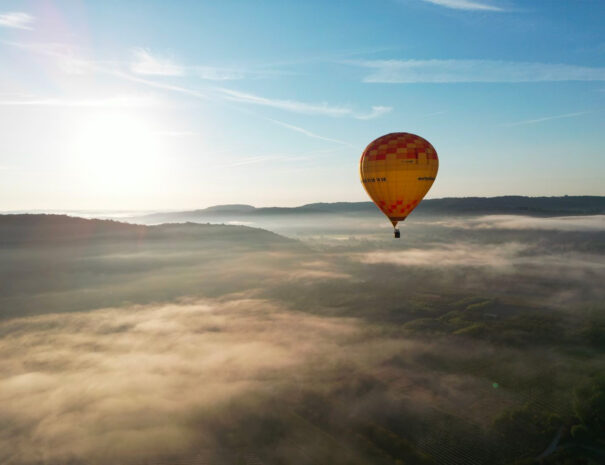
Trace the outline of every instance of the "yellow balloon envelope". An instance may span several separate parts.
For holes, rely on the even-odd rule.
[[[420,202],[427,193],[434,182],[438,169],[438,156],[433,146],[426,140],[416,135],[402,132],[388,134],[378,138],[369,144],[362,154],[360,162],[360,175],[362,184],[370,197],[377,206],[389,219],[395,228],[398,222],[403,221]],[[395,237],[399,237],[397,229]]]

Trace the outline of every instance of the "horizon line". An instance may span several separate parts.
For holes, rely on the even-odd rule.
[[[234,206],[249,207],[256,209],[275,208],[293,209],[313,205],[320,205],[375,203],[370,200],[364,200],[360,201],[349,201],[313,202],[300,204],[293,206],[274,205],[258,206],[248,204],[238,203],[213,204],[208,206],[198,207],[164,208],[156,209],[120,209],[102,208],[86,209],[82,208],[68,209],[56,208],[58,209],[44,209],[40,208],[28,209],[22,209],[0,210],[0,215],[17,214],[50,214],[83,213],[162,213],[191,211],[204,210],[216,207],[230,207]],[[427,198],[422,201],[459,199],[494,199],[512,197],[516,197],[532,199],[557,198],[579,198],[583,197],[598,198],[605,198],[605,194],[601,195],[587,194],[577,194],[571,195],[567,194],[555,195],[535,195],[507,194],[506,195],[486,196],[478,196],[474,195],[464,196],[452,196]]]

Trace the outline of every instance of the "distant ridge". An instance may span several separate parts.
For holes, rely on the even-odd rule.
[[[503,196],[490,198],[477,197],[425,199],[412,214],[415,215],[469,215],[510,214],[540,216],[556,216],[605,214],[605,197],[600,196],[527,197],[523,196]],[[172,221],[209,221],[252,218],[265,215],[297,215],[314,214],[352,215],[357,214],[382,215],[372,202],[337,202],[335,203],[313,203],[295,207],[265,207],[257,208],[250,205],[218,205],[203,209],[188,211],[159,213],[129,218],[128,221],[148,223],[158,223]]]
[[[569,196],[547,197],[506,196],[498,197],[474,197],[431,199],[422,202],[416,210],[428,212],[432,210],[444,213],[452,212],[474,214],[520,214],[544,216],[584,215],[605,214],[605,196]]]
[[[291,240],[272,232],[262,229],[239,225],[225,225],[192,223],[176,224],[163,224],[155,226],[150,226],[121,222],[113,220],[87,219],[65,215],[45,214],[7,214],[0,216],[0,246],[8,246],[21,244],[52,243],[60,242],[67,243],[86,241],[96,242],[106,240],[116,240],[135,241],[177,239],[199,240],[217,240],[225,242],[242,240],[271,243],[284,242],[291,242]]]
[[[240,204],[229,204],[223,205],[212,206],[200,211],[212,212],[214,211],[227,212],[232,212],[236,213],[249,212],[255,210],[255,207],[250,205]]]

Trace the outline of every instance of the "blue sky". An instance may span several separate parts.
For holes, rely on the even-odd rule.
[[[605,5],[602,1],[438,0],[376,0],[372,1],[182,1],[0,1],[0,187],[0,210],[47,209],[165,209],[196,208],[215,204],[294,205],[319,201],[357,201],[367,199],[358,178],[358,159],[365,146],[376,137],[395,130],[417,133],[431,141],[440,155],[440,172],[428,197],[464,196],[605,194],[605,36]]]

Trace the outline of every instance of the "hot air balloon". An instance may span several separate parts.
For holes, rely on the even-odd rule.
[[[360,177],[364,188],[372,200],[389,219],[393,225],[395,238],[400,238],[400,233],[397,224],[405,219],[418,205],[429,190],[435,179],[438,169],[438,158],[437,153],[432,145],[422,137],[408,133],[400,132],[387,134],[376,139],[367,146],[360,159]]]

